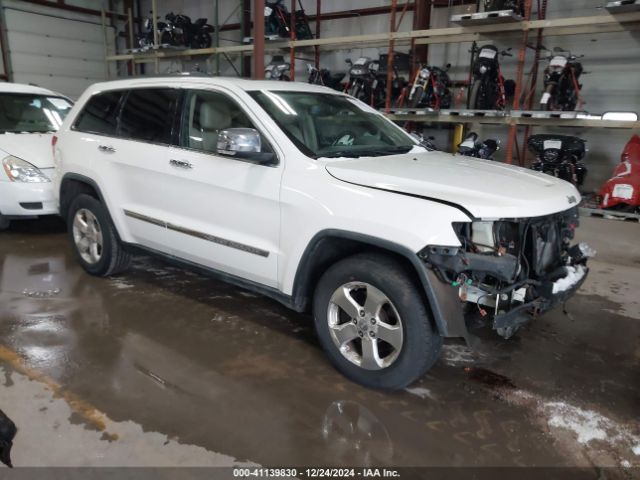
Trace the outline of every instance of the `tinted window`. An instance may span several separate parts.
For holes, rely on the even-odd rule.
[[[174,113],[180,90],[174,89],[156,88],[158,89],[141,89],[131,90],[127,96],[121,112],[118,131],[118,136],[125,138],[155,143],[172,144],[172,126],[174,122]]]
[[[118,91],[110,91],[97,94],[91,97],[77,118],[73,126],[74,129],[87,132],[109,135],[114,135],[116,130],[116,118],[119,101],[124,92]]]
[[[222,130],[230,128],[256,128],[238,104],[224,94],[208,91],[199,91],[191,90],[187,95],[183,124],[187,127],[183,129],[181,145],[189,148],[211,152],[216,152],[218,133]],[[263,151],[270,151],[269,147],[263,141]]]

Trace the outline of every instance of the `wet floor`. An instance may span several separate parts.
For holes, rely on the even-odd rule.
[[[166,444],[190,446],[199,450],[175,458],[179,464],[198,464],[209,452],[239,462],[247,461],[263,465],[402,466],[617,466],[623,470],[640,465],[640,309],[637,302],[640,275],[638,251],[630,247],[594,263],[583,293],[567,303],[568,315],[559,309],[541,317],[508,342],[482,331],[482,342],[474,352],[461,345],[446,345],[441,359],[428,375],[405,391],[391,394],[367,390],[346,380],[329,365],[316,341],[309,316],[293,313],[277,303],[245,291],[144,257],[137,258],[130,272],[108,280],[85,275],[71,256],[63,226],[54,220],[21,223],[0,234],[0,409],[24,412],[15,455],[24,465],[38,463],[19,439],[33,429],[63,428],[58,419],[51,426],[44,421],[47,407],[35,405],[47,395],[69,404],[65,422],[88,431],[105,430],[95,442],[83,444],[100,458],[102,448],[111,452],[133,432],[129,428],[112,435],[109,425],[136,425],[136,446],[150,440],[145,433],[163,436]],[[590,220],[586,227],[595,237],[618,227],[618,222],[608,221],[606,229]],[[638,225],[624,225],[621,235],[637,237]],[[594,243],[613,249],[616,245],[604,236]],[[139,463],[158,464],[157,459],[141,457]],[[112,423],[95,420],[95,412]],[[63,464],[72,465],[77,462],[70,456]]]

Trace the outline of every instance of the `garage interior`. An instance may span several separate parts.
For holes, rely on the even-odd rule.
[[[18,427],[11,455],[15,467],[368,467],[400,469],[403,478],[438,478],[424,467],[489,467],[495,477],[524,471],[507,467],[546,467],[545,475],[581,474],[583,478],[640,478],[640,279],[639,206],[609,209],[603,193],[631,137],[640,133],[640,1],[562,0],[524,0],[521,12],[492,17],[474,0],[283,0],[290,13],[287,38],[265,29],[265,0],[0,0],[0,81],[39,85],[76,100],[89,85],[101,81],[142,76],[193,74],[264,79],[269,64],[285,64],[290,81],[308,82],[310,67],[348,73],[347,59],[379,58],[386,82],[377,97],[364,99],[401,126],[431,140],[438,150],[455,154],[470,131],[500,143],[491,160],[528,168],[537,161],[528,141],[535,135],[564,135],[586,140],[580,224],[576,240],[588,242],[597,252],[584,285],[566,304],[534,319],[508,341],[480,328],[473,349],[460,342],[446,342],[436,366],[416,383],[399,392],[379,392],[350,382],[332,367],[321,350],[309,314],[292,312],[277,302],[150,257],[137,257],[130,272],[108,279],[89,277],[75,261],[60,217],[16,221],[0,235],[0,407]],[[470,108],[468,94],[473,81],[472,48],[488,44],[497,46],[502,74],[514,87],[502,109]],[[545,112],[539,105],[550,57],[568,51],[584,66],[574,110]],[[213,27],[209,47],[163,44],[159,29],[146,30],[145,18],[164,20],[169,11],[207,20]],[[423,64],[444,68],[449,78],[450,104],[445,107],[410,103],[411,86]],[[302,7],[311,37],[299,39]],[[146,31],[150,45],[140,46]]]

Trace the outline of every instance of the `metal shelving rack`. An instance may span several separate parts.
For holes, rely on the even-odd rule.
[[[390,25],[389,32],[324,38],[320,37],[321,16],[321,0],[316,0],[316,15],[310,19],[316,22],[316,38],[301,40],[295,39],[295,22],[296,0],[291,0],[291,36],[288,40],[264,41],[264,0],[244,0],[245,7],[251,1],[253,8],[254,41],[252,45],[219,46],[219,35],[214,47],[205,49],[159,50],[143,53],[131,53],[106,56],[108,62],[128,61],[138,63],[158,62],[159,60],[215,56],[237,54],[253,57],[253,78],[261,78],[264,71],[264,56],[266,52],[289,53],[293,79],[295,74],[296,50],[311,48],[317,66],[321,51],[362,47],[387,47],[389,52],[389,61],[393,62],[393,51],[396,46],[411,46],[412,50],[434,44],[481,41],[499,38],[514,38],[520,46],[519,50],[516,80],[516,93],[511,114],[494,116],[462,115],[452,115],[445,112],[437,113],[424,113],[390,112],[390,91],[387,92],[387,113],[393,120],[429,123],[462,123],[495,124],[509,126],[509,132],[506,151],[506,163],[512,163],[519,125],[525,127],[525,138],[532,126],[638,129],[638,122],[615,122],[594,118],[570,118],[518,116],[523,88],[528,41],[531,35],[535,35],[537,44],[541,43],[542,37],[608,33],[640,30],[640,8],[616,8],[616,2],[610,2],[602,14],[568,18],[546,19],[547,0],[538,0],[538,18],[532,20],[533,0],[525,0],[525,17],[521,20],[513,18],[492,23],[486,18],[476,24],[467,18],[458,26],[398,31],[399,21],[410,8],[417,12],[418,4],[400,0],[393,0],[389,9]],[[425,0],[419,7],[430,9],[434,6],[447,6],[437,0]],[[532,72],[528,89],[533,91],[535,84],[536,72]],[[531,110],[533,98],[524,98],[524,107]],[[222,27],[216,25],[216,34]],[[245,18],[243,24],[248,25]]]

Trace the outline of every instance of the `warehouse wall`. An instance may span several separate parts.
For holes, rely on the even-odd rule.
[[[640,61],[638,57],[640,32],[633,32],[555,37],[546,37],[544,43],[549,48],[560,46],[585,56],[583,63],[588,74],[583,76],[585,109],[593,113],[618,110],[625,111],[640,111]],[[631,134],[629,131],[566,128],[554,129],[558,133],[580,136],[588,140],[590,150],[586,160],[590,170],[585,190],[597,189],[609,176]],[[322,22],[321,37],[387,32],[389,28],[389,15],[378,15]],[[470,43],[430,45],[429,62],[436,65],[453,64],[450,73],[454,80],[466,80],[468,76]],[[549,0],[547,19],[602,14],[602,0]],[[159,0],[159,13],[163,15],[168,11],[183,12],[194,18],[207,17],[213,22],[213,2],[203,2],[196,0]],[[345,59],[366,56],[376,57],[387,48],[353,48],[344,50],[323,51],[321,58],[322,66],[338,71],[346,69]],[[327,12],[390,5],[390,0],[322,0],[322,11]],[[503,59],[502,65],[505,78],[515,78],[517,50],[521,42],[521,35],[516,33],[495,44],[501,48],[514,47],[514,57]],[[220,22],[240,23],[240,0],[220,0]],[[451,8],[435,8],[432,17],[432,28],[449,26],[449,16],[455,13],[462,13],[474,7],[456,6]],[[196,66],[213,72],[213,62],[198,61],[185,63],[167,62],[161,64],[161,71],[189,70]],[[298,50],[296,75],[298,80],[306,79],[305,58],[312,62],[313,50]],[[474,126],[481,135],[497,138],[506,144],[506,127]],[[450,149],[450,130],[446,127],[431,130],[442,149]],[[241,38],[238,31],[222,32],[222,45],[238,44]],[[226,60],[221,60],[221,75],[236,75]],[[412,13],[408,12],[399,30],[410,30],[413,20]],[[309,14],[315,14],[315,0],[302,0]],[[142,0],[142,10],[145,14],[150,8],[151,0]],[[529,54],[525,74],[531,70],[533,56]],[[535,99],[539,100],[542,82],[539,78]],[[235,67],[239,70],[239,55],[232,58]],[[544,129],[536,127],[532,133],[545,133]],[[397,51],[408,52],[408,47],[398,47]],[[504,152],[499,152],[497,157],[500,161]],[[493,43],[490,34],[486,40]],[[265,60],[270,61],[270,53]]]
[[[2,0],[2,7],[6,25],[6,33],[13,81],[20,83],[31,83],[60,92],[73,98],[77,98],[87,86],[98,81],[102,81],[108,78],[107,64],[104,59],[105,53],[105,33],[99,16],[82,14],[14,0]],[[99,10],[106,7],[108,3],[101,0],[70,0],[68,4]],[[106,31],[106,42],[113,47],[116,28],[108,27]]]

